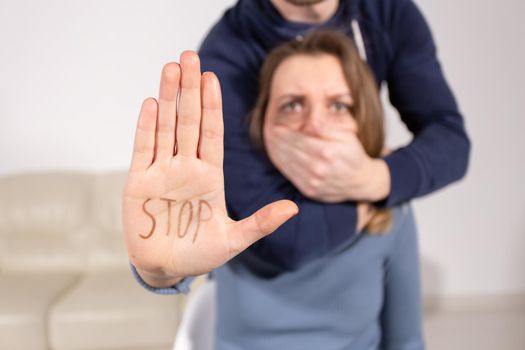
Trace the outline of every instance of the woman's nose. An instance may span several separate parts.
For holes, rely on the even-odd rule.
[[[325,111],[321,108],[313,108],[308,111],[305,117],[306,117],[302,128],[303,132],[309,135],[318,137],[322,135],[321,131],[322,131],[324,116],[325,118]]]

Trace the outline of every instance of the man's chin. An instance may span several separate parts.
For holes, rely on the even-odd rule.
[[[317,4],[322,2],[326,0],[285,0],[286,2],[296,6],[308,6]]]

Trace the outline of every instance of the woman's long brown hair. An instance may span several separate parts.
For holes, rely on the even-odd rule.
[[[288,42],[281,45],[270,52],[264,62],[260,72],[258,97],[250,116],[250,137],[256,145],[265,150],[263,128],[273,76],[279,65],[286,59],[295,55],[314,55],[329,54],[335,56],[341,63],[347,84],[350,88],[354,102],[351,112],[356,121],[358,128],[357,136],[369,156],[375,158],[380,156],[384,145],[384,118],[378,90],[372,73],[368,65],[361,60],[352,40],[343,34],[332,30],[322,30],[313,32],[302,39]],[[370,233],[375,234],[384,233],[390,229],[392,222],[391,210],[387,209],[374,209],[375,213],[364,229]]]

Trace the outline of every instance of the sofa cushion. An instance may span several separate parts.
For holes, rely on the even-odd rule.
[[[128,268],[104,271],[92,271],[85,276],[80,283],[58,302],[50,313],[49,326],[50,343],[52,348],[56,350],[61,350],[117,348],[134,348],[156,346],[170,348],[173,343],[179,318],[181,296],[174,296],[158,295],[146,292],[134,279]]]
[[[91,203],[92,221],[97,227],[103,231],[111,233],[121,239],[122,227],[122,197],[126,173],[122,172],[109,173],[99,174],[94,177],[92,190]]]
[[[22,174],[3,177],[0,182],[0,191],[1,195],[0,206],[0,234],[35,234],[45,236],[62,236],[71,234],[72,230],[85,225],[88,218],[89,210],[89,197],[92,185],[92,175],[77,173],[41,173],[39,174]]]
[[[0,239],[0,271],[23,272],[38,271],[44,273],[48,271],[53,272],[63,271],[78,272],[85,270],[88,262],[88,256],[89,254],[86,248],[93,245],[89,236],[91,229],[79,229],[71,231],[71,235],[64,237],[50,236],[46,237],[36,234],[14,235]]]
[[[99,174],[94,177],[90,201],[91,222],[94,230],[91,236],[92,240],[91,248],[89,250],[89,262],[90,270],[94,268],[99,269],[120,267],[121,268],[126,268],[130,265],[123,237],[122,222],[122,195],[126,173],[122,172],[109,173]]]
[[[92,186],[92,176],[78,173],[57,173],[53,174],[25,174],[3,177],[0,182],[0,270],[28,270],[57,269],[78,270],[85,265],[87,254],[85,247],[86,242],[89,238],[85,233],[84,229],[88,224],[90,213],[90,204],[89,199]]]
[[[44,275],[40,273],[20,273],[18,274],[0,274],[0,340],[1,348],[13,350],[22,349],[47,349],[47,330],[46,324],[49,307],[78,280],[77,276],[73,274],[59,273],[48,273]]]

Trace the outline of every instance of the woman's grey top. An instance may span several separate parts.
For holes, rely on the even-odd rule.
[[[419,265],[416,229],[413,214],[409,205],[393,208],[393,227],[388,233],[381,235],[361,234],[328,256],[314,261],[295,271],[280,272],[270,263],[256,260],[253,256],[242,254],[212,273],[217,282],[217,311],[216,350],[424,350],[422,331]],[[184,292],[192,279],[187,279],[172,288],[157,289],[149,287],[135,274],[141,284],[155,292],[165,294]]]

